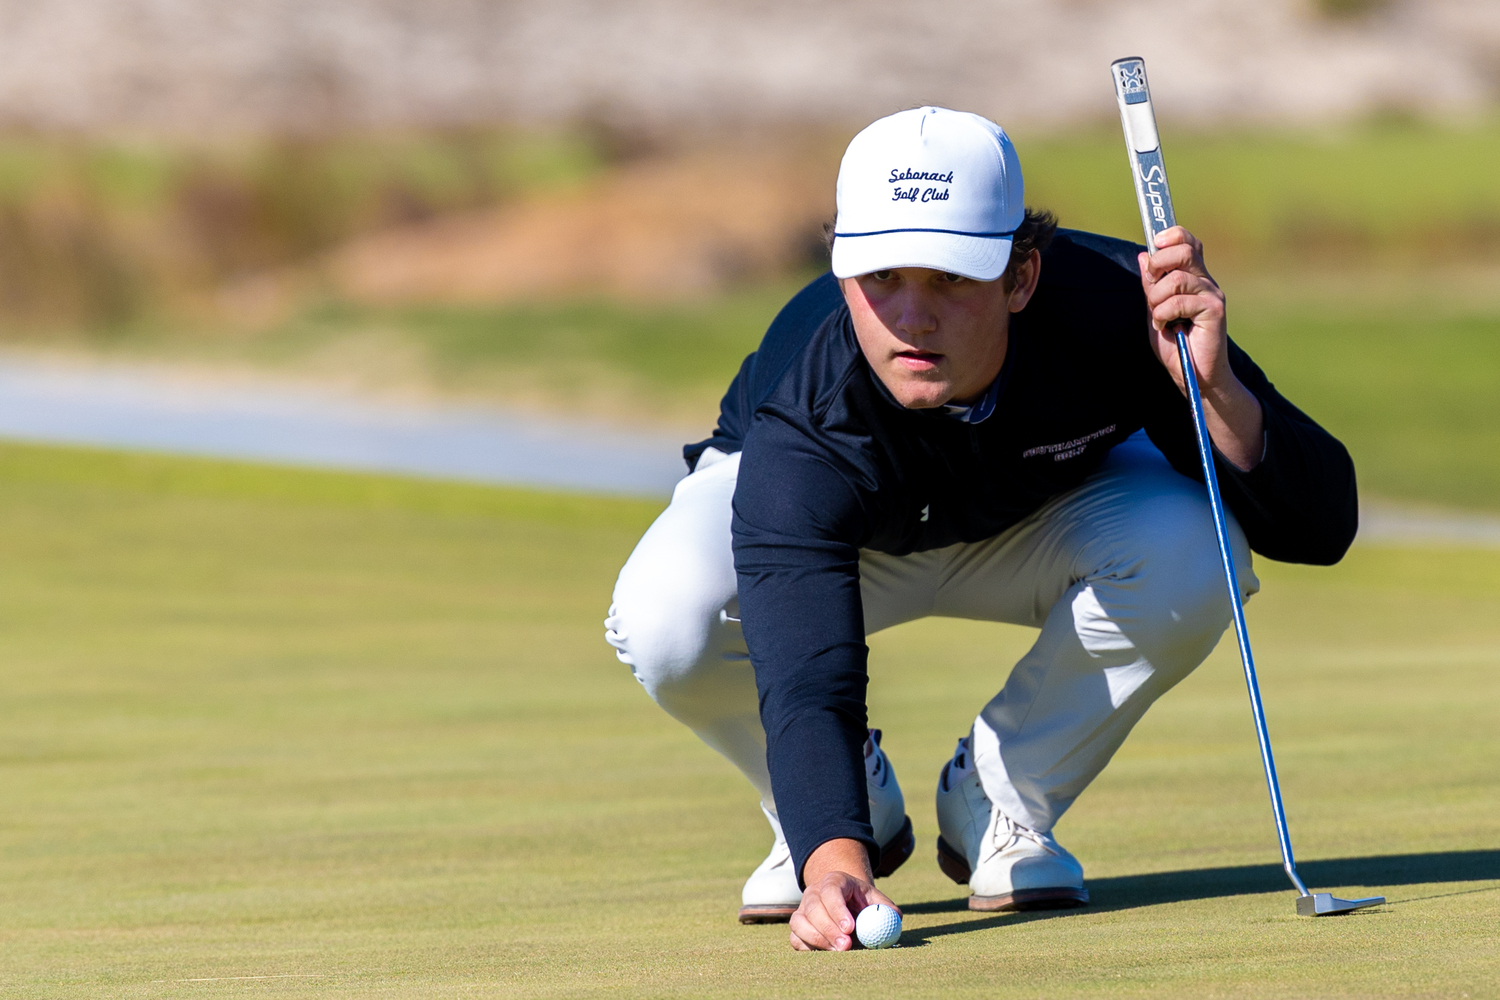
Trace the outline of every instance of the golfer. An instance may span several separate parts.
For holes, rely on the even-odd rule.
[[[1025,624],[1041,631],[937,775],[938,864],[969,889],[972,909],[1022,909],[1087,904],[1082,866],[1051,834],[1060,817],[1105,766],[1149,705],[1204,661],[1231,618],[1171,325],[1187,320],[1244,597],[1257,591],[1249,551],[1285,561],[1331,565],[1345,553],[1358,526],[1354,467],[1344,447],[1282,396],[1226,334],[1225,297],[1206,269],[1200,241],[1178,227],[1161,234],[1154,258],[1129,242],[1058,228],[1050,215],[1025,209],[1021,167],[1006,132],[980,116],[927,106],[877,120],[851,141],[839,171],[831,271],[793,297],[730,385],[713,436],[684,450],[691,471],[620,571],[606,637],[658,704],[741,770],[755,788],[776,841],[744,886],[741,921],[788,920],[796,949],[850,949],[855,911],[871,902],[893,903],[872,884],[907,860],[915,846],[903,794],[866,714],[867,635],[916,618],[939,616]]]

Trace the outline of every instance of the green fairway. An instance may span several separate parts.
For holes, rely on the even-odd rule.
[[[602,299],[518,304],[492,307],[418,306],[388,310],[328,302],[308,310],[282,326],[244,342],[166,338],[157,344],[132,343],[158,354],[219,363],[249,360],[265,367],[343,377],[365,374],[371,382],[420,381],[442,393],[587,416],[650,426],[671,425],[701,437],[711,430],[720,399],[745,356],[755,349],[774,315],[814,272],[698,301],[674,303],[625,303]]]
[[[770,835],[742,778],[649,702],[601,638],[614,573],[657,508],[647,504],[180,460],[9,446],[0,449],[0,802],[0,994],[6,997],[291,996],[1299,996],[1496,996],[1500,970],[1500,803],[1494,765],[1500,746],[1500,565],[1490,551],[1358,548],[1334,570],[1258,563],[1264,589],[1249,611],[1295,842],[1318,889],[1391,897],[1380,910],[1320,921],[1297,918],[1282,878],[1232,638],[1151,713],[1057,831],[1085,864],[1096,904],[1086,911],[972,916],[932,861],[932,781],[973,714],[1029,640],[1026,630],[934,619],[872,638],[872,712],[906,790],[921,850],[885,887],[908,911],[902,949],[878,954],[794,955],[781,928],[736,925],[739,884],[768,848]]]
[[[1330,260],[1384,260],[1408,267],[1415,258],[1468,261],[1481,257],[1492,260],[1500,246],[1500,182],[1491,166],[1500,154],[1500,121],[1461,126],[1394,120],[1296,130],[1197,131],[1174,127],[1174,109],[1159,100],[1157,110],[1165,124],[1161,141],[1179,219],[1216,248],[1219,260],[1263,264],[1291,260],[1325,266]],[[1065,132],[1018,130],[1014,135],[1025,173],[1028,203],[1051,209],[1079,227],[1139,239],[1141,230],[1118,124],[1113,121],[1101,128]]]
[[[1436,278],[1427,284],[1388,276],[1384,283],[1362,277],[1303,282],[1259,277],[1237,284],[1228,278],[1232,333],[1287,396],[1340,438],[1354,455],[1362,491],[1379,497],[1495,511],[1500,507],[1500,294],[1481,298]]]

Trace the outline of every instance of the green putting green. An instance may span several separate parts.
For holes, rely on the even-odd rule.
[[[1388,906],[1344,918],[1298,919],[1282,876],[1232,639],[1153,711],[1057,831],[1085,863],[1096,905],[1084,911],[973,915],[933,863],[932,783],[953,742],[1029,640],[1026,630],[933,619],[873,638],[872,711],[905,789],[922,848],[885,887],[908,911],[901,949],[840,955],[792,954],[782,928],[737,925],[738,885],[767,849],[770,835],[742,778],[651,704],[601,639],[613,575],[656,509],[648,504],[162,458],[5,446],[0,461],[0,994],[8,997],[297,996],[1252,996],[1493,995],[1500,978],[1500,808],[1493,765],[1500,747],[1500,567],[1493,552],[1361,547],[1333,570],[1259,563],[1264,588],[1249,610],[1294,839],[1309,883],[1347,895],[1387,894]]]

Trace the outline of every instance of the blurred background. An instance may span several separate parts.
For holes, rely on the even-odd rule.
[[[1500,257],[1500,7],[1462,0],[1281,0],[1259,4],[1190,0],[1165,24],[1146,4],[1079,1],[960,3],[926,15],[896,3],[498,2],[119,0],[5,1],[0,21],[0,338],[14,351],[128,359],[279,376],[386,397],[449,399],[699,435],[711,424],[718,394],[781,301],[825,263],[820,236],[843,143],[871,118],[923,102],[976,110],[1006,124],[1020,146],[1031,204],[1053,209],[1067,225],[1133,237],[1138,229],[1105,67],[1122,53],[1149,59],[1182,219],[1200,234],[1231,295],[1235,333],[1301,403],[1354,441],[1368,485],[1385,496],[1484,507],[1500,505],[1494,392],[1450,393],[1444,387],[1495,372],[1494,325]],[[1433,454],[1426,440],[1437,431],[1486,469]]]
[[[325,0],[315,4],[270,0],[3,0],[0,26],[0,339],[12,354],[146,361],[213,373],[252,372],[388,398],[453,400],[693,436],[707,432],[722,388],[786,295],[825,265],[820,237],[843,144],[873,117],[925,102],[974,110],[1006,124],[1021,151],[1030,203],[1057,211],[1064,224],[1135,238],[1138,230],[1106,66],[1123,53],[1148,58],[1182,219],[1201,235],[1231,298],[1233,331],[1296,400],[1352,443],[1371,495],[1472,507],[1500,507],[1495,318],[1500,311],[1500,7],[1475,0],[1187,0],[1166,20],[1151,5],[1083,0],[961,2],[927,14],[890,2],[696,4],[687,0]]]

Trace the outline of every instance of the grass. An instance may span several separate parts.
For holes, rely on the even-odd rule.
[[[739,883],[767,848],[768,833],[742,778],[651,704],[602,642],[600,624],[615,572],[656,509],[648,504],[162,458],[0,446],[0,656],[7,668],[0,708],[0,994],[8,997],[287,996],[1122,996],[1494,996],[1500,976],[1500,815],[1493,771],[1500,637],[1500,574],[1492,555],[1451,550],[1361,548],[1329,571],[1262,563],[1251,620],[1296,843],[1320,889],[1385,892],[1387,908],[1339,920],[1299,920],[1275,867],[1275,848],[1232,642],[1156,707],[1058,831],[1087,864],[1097,906],[1068,914],[972,916],[927,856],[934,832],[929,783],[974,712],[1029,640],[1025,630],[933,619],[873,638],[872,710],[906,788],[923,850],[886,886],[908,909],[906,945],[896,952],[801,956],[786,949],[783,929],[735,925]]]
[[[1248,281],[1239,294],[1230,278],[1231,334],[1250,352],[1284,394],[1340,438],[1353,453],[1364,493],[1411,502],[1500,511],[1500,318],[1500,296],[1479,300],[1448,290],[1440,277],[1423,286],[1390,289],[1397,279],[1362,276],[1353,283],[1287,281],[1283,286],[1263,279]]]
[[[479,308],[436,305],[383,309],[330,301],[313,306],[283,325],[250,338],[202,337],[158,329],[111,348],[118,353],[223,365],[249,364],[272,370],[359,381],[374,389],[421,387],[433,393],[644,425],[675,425],[687,433],[707,433],[716,418],[720,399],[745,356],[755,349],[772,317],[812,274],[753,286],[704,300],[673,303],[629,303],[604,300],[523,303]]]
[[[1166,127],[1162,141],[1178,218],[1206,240],[1219,261],[1257,268],[1292,260],[1326,267],[1328,263],[1381,261],[1406,267],[1423,258],[1460,262],[1480,257],[1493,260],[1500,249],[1500,184],[1490,166],[1500,155],[1500,122],[1460,125],[1394,119],[1299,131],[1187,131]],[[1030,204],[1053,209],[1071,225],[1140,240],[1140,223],[1118,126],[1113,121],[1100,129],[1016,135]],[[1158,111],[1170,126],[1171,109],[1159,101]]]
[[[449,129],[420,131],[259,138],[217,143],[106,139],[12,132],[0,136],[0,203],[22,206],[59,198],[84,202],[109,212],[168,213],[195,183],[211,179],[242,188],[246,195],[322,217],[312,224],[337,229],[378,214],[381,197],[395,195],[408,200],[412,209],[433,212],[493,197],[581,182],[603,167],[600,144],[583,131]]]
[[[444,132],[265,137],[231,143],[132,141],[14,133],[0,135],[0,316],[8,335],[54,337],[81,330],[94,339],[119,339],[135,324],[159,324],[186,311],[202,313],[202,300],[223,283],[299,262],[374,230],[586,181],[604,166],[600,145],[583,132],[454,129]]]
[[[0,331],[9,336],[85,332],[95,339],[127,336],[131,327],[215,312],[215,289],[315,259],[327,249],[375,230],[589,180],[634,154],[671,155],[659,137],[631,134],[596,123],[555,130],[488,129],[269,137],[230,143],[148,141],[0,132]],[[1493,116],[1460,124],[1391,119],[1323,129],[1166,130],[1166,147],[1179,214],[1214,247],[1219,260],[1250,268],[1287,262],[1380,262],[1405,268],[1415,257],[1448,262],[1500,258],[1500,183],[1488,167],[1500,154],[1500,120]],[[1140,233],[1118,131],[1113,124],[1065,131],[1020,129],[1017,134],[1031,203],[1052,208],[1074,225],[1131,237]],[[847,132],[787,132],[784,147],[823,173],[835,161]],[[724,147],[725,137],[679,137],[682,148],[709,141]],[[768,138],[737,138],[763,150]]]

